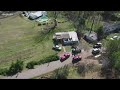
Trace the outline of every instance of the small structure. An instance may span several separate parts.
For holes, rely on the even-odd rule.
[[[61,32],[55,33],[54,37],[53,35],[53,40],[57,40],[55,41],[62,43],[64,45],[70,45],[77,44],[79,41],[77,35],[77,33],[73,31],[69,32]]]
[[[46,16],[47,14],[47,12],[45,11],[39,11],[35,12],[33,14],[33,12],[29,14],[29,19],[30,19],[34,20],[39,18],[43,16]]]
[[[23,12],[24,16],[28,17],[30,20],[35,20],[41,17],[46,16],[47,16],[47,12],[45,11],[25,11]]]
[[[97,39],[97,34],[94,32],[89,33],[91,34],[85,34],[83,38],[85,40],[90,43],[96,42],[98,38]]]

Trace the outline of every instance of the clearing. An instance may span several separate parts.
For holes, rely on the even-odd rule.
[[[16,59],[23,60],[25,64],[31,61],[36,61],[53,54],[56,53],[56,52],[52,50],[53,43],[52,39],[54,32],[63,31],[70,31],[75,30],[70,22],[60,23],[58,23],[58,25],[56,29],[45,35],[41,34],[41,30],[42,32],[44,27],[45,29],[46,25],[37,26],[39,25],[36,22],[28,20],[28,19],[21,17],[18,15],[16,16],[12,16],[7,18],[1,19],[0,20],[0,54],[0,68],[8,68],[10,66],[11,62],[18,60]]]

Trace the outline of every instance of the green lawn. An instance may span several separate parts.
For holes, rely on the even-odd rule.
[[[56,52],[52,50],[53,43],[52,41],[52,37],[55,32],[63,31],[67,31],[74,30],[74,29],[71,24],[72,23],[67,22],[63,23],[59,23],[57,28],[53,31],[52,31],[48,34],[43,35],[39,32],[46,26],[37,26],[37,23],[33,21],[28,20],[19,16],[14,16],[10,17],[3,19],[0,20],[1,23],[0,28],[0,68],[9,67],[12,61],[17,61],[15,60],[19,59],[23,60],[25,64],[28,62],[35,60],[36,61],[41,59],[45,57],[53,54],[56,53]],[[42,40],[38,43],[35,41],[38,40],[40,39]],[[69,27],[70,26],[72,27]]]

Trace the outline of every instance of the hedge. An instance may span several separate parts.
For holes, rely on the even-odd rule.
[[[59,60],[59,55],[58,57],[55,53],[54,55],[51,55],[45,58],[38,61],[32,61],[28,63],[27,64],[26,68],[31,69],[33,69],[35,65],[40,65],[46,63],[48,63],[54,61]]]
[[[23,64],[24,66],[23,61],[18,60],[14,63],[12,62],[11,66],[8,68],[0,69],[0,75],[9,76],[9,75],[13,75],[17,73],[22,71],[23,69]]]
[[[2,69],[0,69],[0,75],[2,75],[6,76],[8,72],[8,69],[6,68]]]

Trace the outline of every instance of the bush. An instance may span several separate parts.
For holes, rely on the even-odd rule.
[[[116,52],[120,51],[120,47],[119,43],[120,45],[120,40],[110,40],[107,44],[107,52],[110,59],[112,57],[110,56]]]
[[[120,51],[116,52],[111,55],[112,62],[113,60],[114,68],[120,71]]]
[[[12,63],[9,69],[7,74],[9,75],[13,75],[17,73],[22,71],[23,69],[23,61],[17,60],[17,62],[16,63]]]
[[[8,71],[8,69],[6,68],[2,69],[0,69],[0,75],[2,75],[6,76]]]
[[[26,68],[30,69],[34,69],[34,65],[37,65],[37,62],[33,61],[32,61],[28,63],[26,67]]]
[[[103,31],[103,27],[101,27],[96,30],[98,41],[99,41],[104,38],[106,38],[106,36]]]
[[[77,72],[80,74],[85,73],[86,68],[85,65],[86,64],[82,64],[77,67]]]
[[[67,79],[67,78],[69,71],[68,66],[63,66],[65,67],[55,70],[53,74],[50,78],[53,79]]]
[[[27,64],[26,68],[31,69],[35,68],[34,67],[34,65],[40,65],[46,63],[48,63],[54,61],[59,60],[59,55],[58,57],[55,53],[55,55],[51,55],[47,57],[44,59],[42,59],[38,61],[32,61]]]

